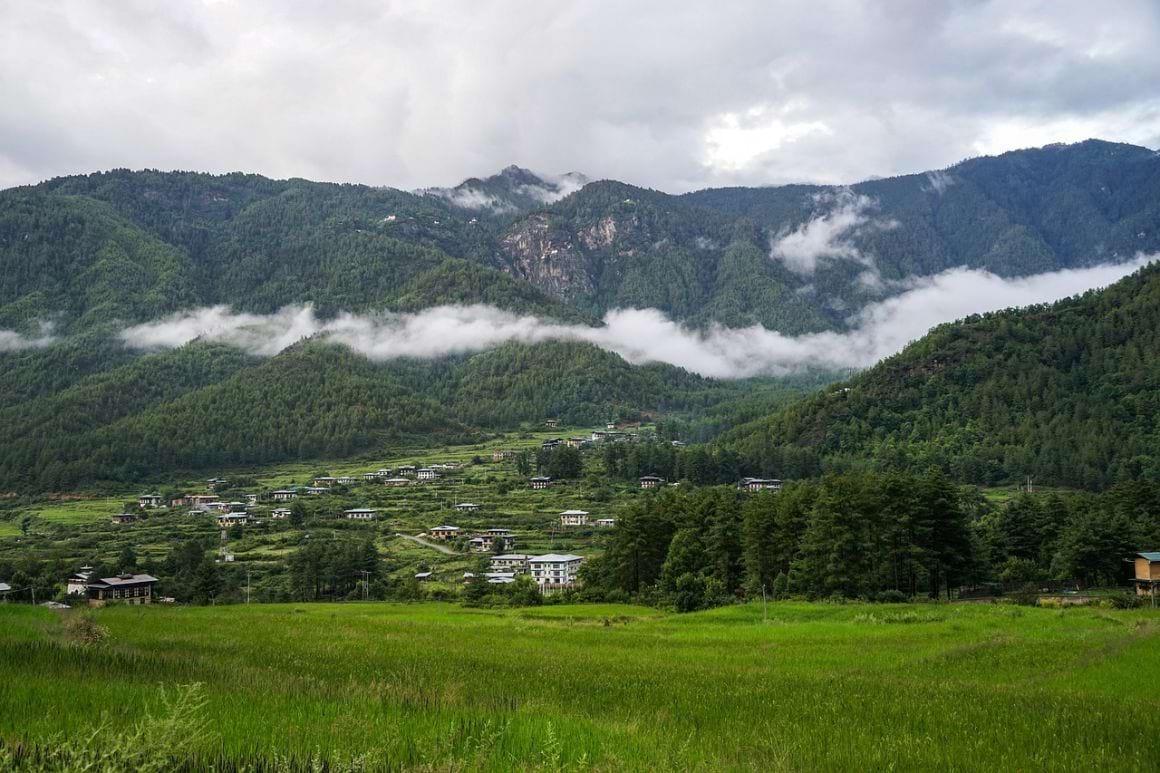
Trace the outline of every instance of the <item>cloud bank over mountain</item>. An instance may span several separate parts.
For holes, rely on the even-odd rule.
[[[703,331],[686,328],[655,309],[625,309],[609,312],[600,327],[563,324],[482,305],[433,307],[417,313],[341,314],[332,319],[319,319],[310,305],[289,306],[269,316],[234,312],[223,306],[196,309],[122,330],[121,338],[128,347],[145,350],[175,348],[197,339],[226,343],[259,356],[272,356],[302,339],[316,337],[335,342],[378,362],[398,358],[429,358],[482,351],[510,342],[532,343],[549,340],[584,341],[618,354],[633,364],[668,363],[709,377],[730,378],[785,374],[811,368],[862,369],[896,352],[937,325],[977,313],[1054,301],[1117,281],[1152,260],[1152,256],[1140,256],[1130,262],[1006,279],[984,271],[961,268],[910,281],[910,290],[867,307],[849,321],[849,330],[791,337],[762,327],[730,328],[714,325]]]

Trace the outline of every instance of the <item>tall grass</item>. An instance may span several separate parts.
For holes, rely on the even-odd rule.
[[[202,729],[179,751],[186,769],[510,770],[515,769],[737,770],[892,769],[1145,770],[1160,759],[1160,701],[1145,686],[1160,678],[1160,618],[1149,611],[1047,610],[981,606],[953,607],[830,606],[785,603],[771,605],[767,621],[757,605],[682,616],[609,605],[490,611],[443,605],[267,605],[250,607],[99,610],[95,618],[109,636],[87,647],[70,643],[51,614],[31,608],[0,608],[0,738],[27,757],[66,739],[88,738],[95,727],[132,739],[162,690],[200,682]]]

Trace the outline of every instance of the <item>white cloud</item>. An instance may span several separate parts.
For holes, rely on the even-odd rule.
[[[563,324],[483,306],[440,306],[412,314],[342,315],[327,321],[318,320],[310,306],[288,307],[272,315],[233,314],[222,306],[195,310],[124,330],[121,336],[128,346],[144,349],[173,348],[198,338],[231,344],[258,355],[270,356],[302,339],[316,336],[339,343],[380,362],[401,357],[430,358],[481,351],[509,342],[533,343],[548,340],[585,341],[616,353],[632,363],[669,363],[710,377],[729,378],[784,374],[808,368],[861,369],[897,352],[936,325],[976,313],[1057,300],[1091,288],[1110,284],[1147,263],[1152,257],[1140,257],[1129,263],[1047,273],[1018,279],[1005,279],[984,271],[960,268],[912,281],[911,289],[893,298],[868,306],[850,321],[850,330],[792,337],[758,326],[736,329],[714,326],[703,332],[688,329],[654,309],[611,311],[600,328]]]
[[[11,352],[34,348],[43,348],[49,346],[57,340],[53,333],[53,327],[51,323],[41,323],[39,333],[35,335],[25,335],[15,331],[0,329],[0,352]]]
[[[771,237],[770,257],[783,262],[790,270],[803,275],[813,274],[821,260],[843,258],[857,261],[874,270],[873,260],[862,252],[849,240],[865,228],[889,228],[897,226],[897,222],[872,218],[869,213],[876,205],[875,199],[843,189],[834,194],[818,194],[814,200],[830,207],[828,211],[818,215],[794,229],[785,229]]]

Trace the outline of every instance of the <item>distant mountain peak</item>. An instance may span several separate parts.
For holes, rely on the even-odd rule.
[[[530,211],[555,202],[577,191],[590,181],[585,175],[573,171],[560,175],[548,175],[535,172],[517,165],[509,165],[497,173],[485,178],[469,178],[453,188],[428,188],[415,191],[421,195],[438,197],[459,208],[491,214],[508,214]]]

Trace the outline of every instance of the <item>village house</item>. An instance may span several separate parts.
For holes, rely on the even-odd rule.
[[[271,513],[271,518],[281,520],[288,519],[291,514],[291,510],[288,508],[276,508]]]
[[[575,587],[577,576],[577,572],[583,560],[581,556],[570,554],[547,554],[528,558],[528,564],[529,572],[543,593],[547,593]]]
[[[474,512],[480,510],[480,505],[476,503],[466,502],[455,504],[454,508],[458,511],[465,512]]]
[[[246,525],[249,521],[249,515],[245,512],[228,512],[218,515],[217,520],[218,528],[226,529],[236,525]]]
[[[374,482],[379,480],[382,476],[377,472],[367,472],[363,473],[362,477],[365,482]]]
[[[782,481],[778,479],[744,478],[738,485],[739,489],[750,492],[755,492],[767,490],[772,491],[780,491],[782,487]]]
[[[260,496],[256,493],[249,493],[245,494],[246,504],[252,506],[258,504]]]
[[[595,526],[603,528],[607,528],[615,526],[616,518],[603,518],[595,520]]]
[[[84,566],[80,571],[70,575],[66,580],[66,593],[69,595],[84,595],[86,591],[91,574],[92,567],[88,566]]]
[[[581,510],[569,510],[559,513],[559,519],[562,526],[584,526],[588,525],[588,512]]]
[[[343,476],[335,477],[335,482],[340,485],[352,485],[358,483],[358,478],[353,476],[345,475]]]
[[[369,508],[356,508],[344,510],[344,517],[349,520],[374,520],[377,516],[377,510]]]
[[[12,592],[12,587],[8,583],[0,582],[0,602],[7,603],[7,595]]]
[[[397,477],[386,479],[383,481],[384,485],[394,487],[406,486],[410,484],[409,478]]]
[[[492,462],[500,462],[515,459],[517,455],[516,451],[508,449],[499,449],[492,452]]]
[[[304,493],[310,496],[317,496],[329,494],[331,490],[327,487],[311,486],[304,489]]]
[[[433,572],[429,571],[424,572],[419,572],[414,575],[415,579],[420,582],[425,582],[431,580],[433,577]]]
[[[456,526],[448,525],[443,525],[431,528],[428,533],[432,539],[441,540],[448,540],[456,538],[459,534],[460,528]]]
[[[288,489],[282,489],[271,492],[271,499],[275,502],[287,502],[296,499],[298,495],[297,491]]]
[[[134,605],[152,604],[153,591],[158,579],[146,574],[123,574],[115,577],[103,578],[90,581],[86,586],[86,592],[90,606],[98,607],[111,603],[122,603]]]
[[[1160,552],[1142,552],[1136,554],[1134,559],[1135,571],[1134,581],[1138,595],[1150,595],[1155,598],[1157,588],[1160,584]]]
[[[544,449],[553,449],[562,445],[564,441],[559,438],[554,438],[542,441],[541,446]]]
[[[111,516],[111,523],[116,524],[130,524],[137,520],[137,516],[135,514],[127,513],[119,513]]]
[[[494,528],[475,536],[468,541],[469,547],[472,552],[482,553],[491,552],[498,541],[502,549],[509,549],[515,546],[515,541],[508,529]]]
[[[532,477],[529,482],[532,489],[545,489],[552,485],[551,477],[541,476],[536,477]]]
[[[439,473],[433,468],[428,467],[426,468],[422,468],[416,471],[416,476],[419,481],[432,481],[439,478]]]
[[[392,469],[386,468],[381,468],[374,473],[378,478],[383,479],[392,477],[394,473]]]
[[[225,478],[216,477],[206,480],[207,487],[211,492],[225,486],[227,482]]]
[[[138,497],[138,503],[141,508],[153,508],[163,506],[163,498],[157,494],[143,494]]]
[[[334,477],[328,476],[319,476],[312,479],[313,486],[318,487],[329,487],[335,484],[336,480]]]
[[[580,449],[589,444],[588,438],[578,437],[569,437],[565,443],[568,447]]]
[[[490,566],[493,571],[510,571],[520,573],[526,571],[529,559],[533,556],[526,554],[516,554],[503,554],[492,557],[490,561]]]
[[[412,465],[404,465],[399,467],[396,471],[397,474],[401,476],[406,476],[415,475],[417,471],[416,466]]]
[[[545,426],[550,429],[554,429],[558,428],[559,424],[559,419],[547,419],[545,422]]]
[[[647,475],[639,478],[639,486],[643,489],[652,489],[661,485],[665,482],[664,479],[654,475]]]

